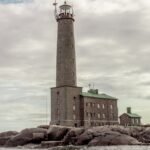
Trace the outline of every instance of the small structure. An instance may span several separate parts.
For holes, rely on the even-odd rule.
[[[127,126],[140,126],[141,124],[141,116],[140,116],[137,114],[131,112],[131,107],[128,107],[127,109],[127,113],[122,114],[119,118],[120,118],[120,125]]]

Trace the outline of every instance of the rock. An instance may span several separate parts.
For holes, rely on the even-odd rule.
[[[77,140],[76,145],[86,145],[95,137],[99,136],[99,134],[102,134],[100,133],[110,131],[110,128],[107,126],[102,126],[98,127],[95,127],[87,129],[86,129],[84,133],[79,136]]]
[[[104,132],[98,135],[100,136],[96,137],[89,142],[88,146],[99,146],[114,145],[136,145],[140,144],[136,139],[127,135],[118,133],[119,132],[110,131],[108,132]]]
[[[41,125],[36,128],[38,128],[49,129],[49,125]]]
[[[71,128],[67,127],[59,126],[50,126],[50,128],[48,130],[48,140],[55,141],[59,141],[63,139],[67,133]]]
[[[144,128],[142,127],[130,127],[129,131],[130,129],[130,136],[135,137],[133,138],[139,139],[141,134],[144,130]]]
[[[79,145],[85,145],[89,143],[89,141],[91,141],[92,140],[94,136],[93,137],[93,132],[88,130],[86,131],[78,137],[77,142],[74,144]]]
[[[111,131],[119,132],[119,133],[123,134],[130,135],[130,131],[129,128],[121,126],[111,126],[110,129],[111,127]]]
[[[41,143],[41,148],[47,148],[51,147],[60,146],[64,145],[62,141],[45,141]]]
[[[6,131],[8,132],[4,132],[0,133],[0,137],[7,137],[14,136],[18,134],[18,132],[14,131]]]
[[[8,131],[6,132],[0,133],[0,146],[4,146],[9,139],[13,136],[17,135],[19,133],[15,131]]]
[[[11,138],[6,142],[5,146],[10,147],[20,146],[31,143],[39,143],[44,140],[45,140],[45,139],[47,135],[47,131],[46,129],[36,128],[30,128],[32,129],[27,129],[23,130],[18,134],[15,136]],[[38,133],[38,137],[37,135]]]
[[[0,137],[0,146],[4,146],[9,139],[11,138],[9,137]]]
[[[143,142],[144,143],[150,143],[150,127],[146,128],[143,132],[140,133],[139,137],[139,141]]]
[[[84,128],[72,128],[66,135],[63,140],[63,141],[66,145],[71,144],[73,144],[73,146],[76,142],[78,138],[85,130]]]

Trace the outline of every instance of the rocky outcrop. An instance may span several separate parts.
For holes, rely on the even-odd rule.
[[[38,128],[34,128],[22,130],[20,133],[11,131],[10,132],[6,132],[0,133],[0,146],[14,147],[18,146],[22,146],[26,145],[31,146],[42,148],[46,148],[56,146],[72,145],[76,146],[80,146],[84,145],[93,146],[114,145],[138,145],[143,143],[148,144],[150,144],[150,128],[140,127],[133,127],[111,126],[105,126],[86,128],[62,127],[64,126],[50,126],[48,130],[46,126],[39,126]]]
[[[20,146],[30,143],[40,143],[43,139],[44,141],[47,135],[47,131],[46,129],[36,128],[32,128],[30,129],[26,129],[22,131],[18,134],[15,136],[14,136],[11,138],[6,142],[5,146],[10,147]]]
[[[144,143],[150,143],[150,127],[149,127],[147,128],[143,131],[144,132],[139,133],[139,137],[138,138],[140,139],[138,140]]]
[[[0,133],[0,146],[4,146],[9,139],[14,136],[18,134],[18,132],[14,131],[10,131],[6,132]]]
[[[136,139],[125,134],[121,134],[117,132],[111,131],[107,131],[109,132],[103,132],[101,133],[96,137],[89,142],[88,146],[98,146],[113,145],[137,145],[141,143],[136,140]]]
[[[84,128],[72,128],[66,135],[63,140],[63,141],[65,145],[69,145],[70,144],[75,145],[79,137],[85,130]]]
[[[67,127],[59,126],[50,126],[50,128],[48,130],[48,140],[55,141],[59,141],[63,139],[67,133],[71,128]]]

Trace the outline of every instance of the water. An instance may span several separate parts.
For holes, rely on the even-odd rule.
[[[88,147],[90,148],[84,147],[80,149],[82,150],[150,150],[150,146],[104,146],[100,147]],[[21,149],[26,150],[33,150],[33,149],[23,148],[0,148],[0,150],[23,150]],[[70,150],[68,148],[64,150]],[[36,150],[42,150],[40,149],[35,149]],[[48,150],[46,149],[41,149],[44,150]],[[61,149],[59,150],[63,150],[65,149]],[[52,150],[52,148],[49,149]],[[73,150],[72,147],[71,150]],[[76,150],[75,148],[74,150]]]

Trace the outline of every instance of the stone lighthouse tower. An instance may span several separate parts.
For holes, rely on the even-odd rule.
[[[63,5],[59,6],[59,10],[57,10],[57,4],[56,2],[54,3],[55,7],[55,17],[58,25],[57,42],[57,54],[56,75],[56,87],[52,88],[51,91],[51,124],[61,125],[68,126],[79,126],[81,125],[80,110],[80,95],[82,91],[82,87],[77,87],[76,65],[75,45],[74,32],[74,19],[73,8],[65,2],[64,3]]]

